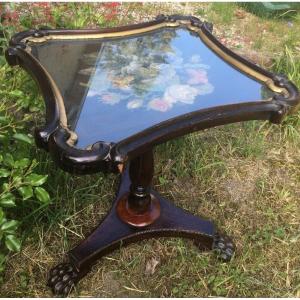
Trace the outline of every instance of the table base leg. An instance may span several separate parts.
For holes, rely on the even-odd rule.
[[[83,241],[68,253],[69,262],[61,264],[53,268],[50,272],[48,283],[54,293],[61,295],[67,295],[75,284],[87,273],[95,262],[104,255],[121,246],[148,238],[159,237],[181,237],[193,239],[198,247],[202,250],[215,250],[218,254],[220,258],[226,261],[231,259],[234,252],[234,245],[228,237],[221,236],[217,233],[214,225],[211,221],[202,219],[187,212],[182,209],[175,206],[161,196],[156,191],[151,190],[151,196],[159,200],[160,206],[160,216],[150,225],[143,227],[133,226],[121,220],[116,209],[119,201],[123,195],[129,192],[131,182],[129,177],[128,168],[123,172],[119,190],[111,210],[97,228]]]

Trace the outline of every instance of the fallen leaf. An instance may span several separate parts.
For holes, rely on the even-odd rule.
[[[246,17],[246,15],[245,11],[241,10],[236,10],[235,13],[234,13],[237,18],[242,19]]]
[[[146,263],[145,274],[148,275],[153,275],[155,271],[156,266],[159,264],[159,260],[156,259],[156,258],[152,258]]]

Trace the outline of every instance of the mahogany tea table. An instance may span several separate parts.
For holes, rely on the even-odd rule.
[[[68,253],[67,262],[58,265],[50,271],[48,284],[55,294],[67,295],[75,284],[87,273],[99,258],[122,245],[151,237],[170,236],[186,237],[194,240],[200,249],[214,250],[222,260],[229,261],[234,252],[234,245],[230,238],[219,233],[211,221],[202,219],[175,206],[151,188],[153,173],[153,148],[157,145],[192,132],[224,124],[252,120],[268,120],[273,123],[280,123],[284,116],[296,109],[300,99],[298,89],[284,76],[271,73],[230,51],[212,35],[212,25],[195,17],[175,15],[169,16],[159,15],[154,21],[116,28],[79,30],[51,29],[30,30],[16,34],[11,40],[5,57],[10,65],[19,65],[31,74],[39,86],[46,105],[45,126],[35,130],[36,144],[49,152],[59,167],[71,173],[84,174],[99,172],[110,172],[121,173],[120,185],[110,212],[86,239]]]

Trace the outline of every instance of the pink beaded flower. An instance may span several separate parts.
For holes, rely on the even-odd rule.
[[[189,76],[189,78],[187,82],[188,84],[195,85],[200,84],[204,84],[208,83],[207,73],[205,70],[187,69],[186,73],[187,72]]]
[[[148,108],[151,109],[159,111],[164,112],[170,109],[173,106],[170,103],[160,98],[156,98],[152,100],[148,103]]]

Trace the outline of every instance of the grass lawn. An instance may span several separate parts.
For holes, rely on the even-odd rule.
[[[296,114],[287,118],[282,125],[276,126],[266,122],[251,121],[212,128],[171,141],[155,149],[155,174],[154,185],[157,190],[178,205],[197,215],[201,215],[216,221],[217,226],[233,237],[237,247],[236,254],[230,263],[222,263],[210,252],[202,253],[193,245],[192,241],[175,238],[150,239],[121,249],[102,258],[79,284],[71,296],[90,297],[200,297],[219,296],[242,297],[300,297],[300,115]],[[32,146],[31,157],[37,159],[40,174],[50,174],[45,187],[53,200],[50,205],[22,214],[22,231],[23,243],[21,253],[11,254],[7,262],[0,294],[3,297],[48,297],[52,294],[45,285],[48,269],[63,260],[66,252],[84,238],[99,222],[109,209],[118,183],[118,177],[114,175],[75,176],[65,173],[57,168],[46,153]],[[224,44],[238,53],[269,69],[287,74],[300,87],[300,13],[291,15],[289,19],[278,16],[274,18],[259,17],[247,11],[243,6],[233,3],[122,3],[118,8],[117,15],[107,20],[103,19],[103,9],[101,4],[54,4],[51,15],[58,26],[79,27],[112,26],[150,20],[160,13],[193,15],[214,23],[214,33]],[[35,84],[23,71],[10,69],[6,64],[0,70],[0,87],[17,88],[32,97],[36,97],[37,91]],[[24,3],[23,8],[23,26],[36,26],[32,12]],[[42,122],[43,117],[41,108],[29,125]],[[19,79],[7,81],[7,76],[13,76],[18,73]],[[152,275],[145,270],[155,265]]]

